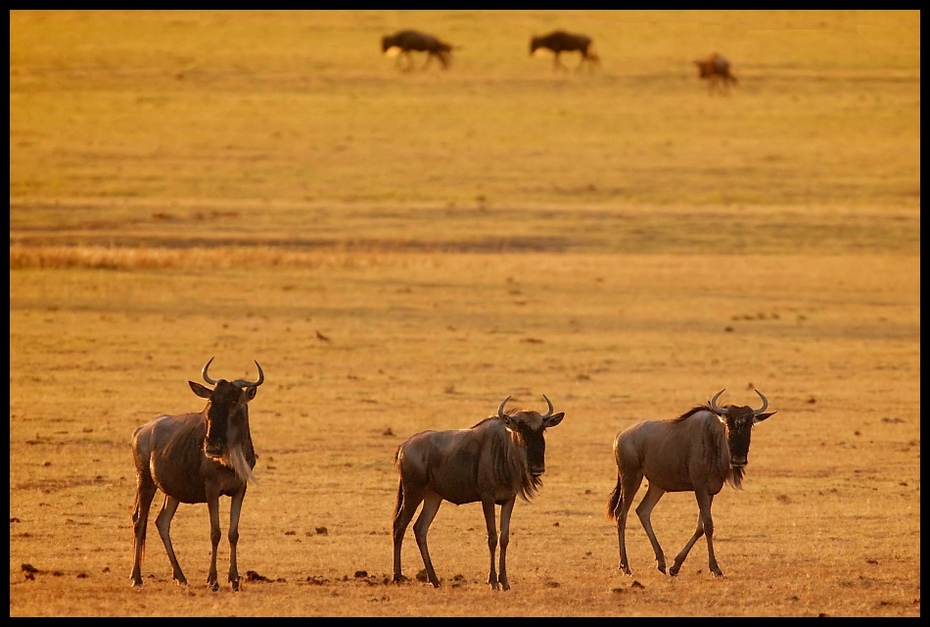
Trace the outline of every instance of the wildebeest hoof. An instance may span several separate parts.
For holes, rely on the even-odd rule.
[[[215,592],[219,591],[220,587],[218,583],[214,582],[208,582],[208,587],[209,587],[211,591]]]
[[[403,575],[395,575],[392,580],[392,583],[397,584],[401,584],[406,583],[410,581],[409,578]]]

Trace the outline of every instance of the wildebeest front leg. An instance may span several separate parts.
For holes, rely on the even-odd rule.
[[[499,571],[498,580],[502,590],[510,590],[510,585],[507,577],[506,560],[507,548],[509,544],[509,533],[510,521],[515,502],[515,497],[501,506],[501,511],[500,518],[501,522]],[[491,557],[492,563],[493,570],[493,551]]]
[[[665,492],[650,482],[646,493],[636,510],[638,516],[648,536],[653,548],[655,554],[657,569],[664,574],[666,573],[666,564],[664,554],[651,525],[651,512]]]
[[[210,535],[212,548],[211,555],[211,561],[207,581],[208,585],[214,592],[220,588],[217,582],[217,556],[218,546],[222,535],[219,523],[219,499],[218,495],[208,495],[207,502],[209,513],[211,531]]]
[[[486,523],[487,537],[487,542],[490,558],[489,572],[487,582],[493,590],[499,590],[500,586],[496,568],[496,550],[498,543],[497,531],[495,520],[495,505],[493,500],[482,501],[482,508]]]
[[[239,537],[239,533],[238,529],[242,506],[247,487],[245,483],[242,489],[231,497],[230,518],[230,524],[228,534],[228,538],[230,549],[230,559],[228,578],[233,591],[239,591],[240,587],[240,580],[238,572],[237,559],[237,545]]]
[[[676,557],[669,574],[676,575],[692,547],[702,535],[706,535],[708,548],[709,569],[716,576],[723,575],[717,563],[713,546],[713,523],[711,513],[713,497],[704,490],[697,490],[696,495],[700,511],[696,531],[682,550]]]
[[[677,575],[682,565],[693,546],[700,537],[704,536],[704,528],[702,514],[699,512],[697,526],[694,533],[686,544],[676,557],[671,568],[670,569],[669,574],[673,576]]]
[[[187,585],[188,583],[182,571],[173,548],[170,537],[170,527],[171,521],[179,505],[179,501],[169,496],[166,496],[161,510],[156,518],[156,525],[163,543],[166,549],[173,571],[173,580],[180,585]]]
[[[440,581],[436,574],[431,561],[428,549],[427,540],[427,532],[442,502],[442,497],[435,494],[430,494],[425,497],[423,507],[419,516],[414,524],[414,535],[423,560],[429,582],[435,587],[440,587]]]
[[[396,62],[403,72],[408,72],[412,70],[414,66],[414,62],[412,57],[412,53],[408,50],[404,50],[397,58]],[[401,62],[401,57],[406,60],[406,65]]]

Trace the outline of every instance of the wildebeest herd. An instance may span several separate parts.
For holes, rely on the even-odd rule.
[[[766,396],[756,390],[763,403],[757,410],[747,406],[717,405],[723,389],[704,405],[695,406],[674,420],[643,420],[619,432],[613,444],[618,480],[607,501],[607,518],[616,520],[619,545],[619,570],[631,575],[625,544],[625,527],[629,507],[644,478],[649,486],[636,511],[655,551],[656,567],[664,574],[677,575],[691,548],[702,536],[706,537],[710,572],[723,576],[714,554],[711,503],[726,483],[739,490],[748,458],[752,425],[771,417]],[[486,524],[490,560],[487,584],[494,590],[510,590],[506,567],[511,515],[518,496],[528,501],[538,492],[545,469],[545,430],[561,424],[566,412],[555,412],[552,402],[543,394],[548,409],[544,414],[528,409],[504,409],[511,397],[503,399],[495,414],[466,429],[421,431],[409,437],[397,447],[393,461],[399,476],[392,528],[394,584],[407,581],[401,566],[401,551],[406,529],[419,508],[420,513],[412,527],[430,585],[441,586],[427,547],[427,532],[444,500],[459,505],[480,501]],[[208,387],[190,380],[191,391],[208,402],[201,412],[158,416],[133,431],[132,446],[138,487],[132,516],[134,540],[131,586],[143,586],[141,569],[150,505],[158,489],[165,497],[155,522],[178,584],[188,585],[170,541],[170,523],[180,503],[207,503],[210,518],[212,554],[207,584],[217,591],[217,549],[220,541],[219,496],[231,496],[228,538],[230,549],[228,580],[234,592],[240,589],[236,550],[241,507],[257,459],[250,433],[248,405],[266,378],[257,360],[258,379],[212,379],[207,372],[214,358],[209,359],[200,372]],[[696,530],[669,568],[650,521],[651,512],[665,492],[693,492],[700,510]],[[500,532],[495,521],[496,506],[500,506]]]
[[[451,63],[453,50],[462,47],[450,44],[429,33],[411,29],[403,29],[392,34],[383,36],[381,40],[381,49],[384,54],[397,53],[395,64],[404,72],[414,69],[413,52],[427,52],[426,60],[421,69],[426,69],[430,66],[432,59],[436,58],[445,70]],[[595,50],[593,40],[585,34],[573,33],[562,30],[556,30],[541,36],[533,36],[530,41],[530,55],[535,55],[544,50],[553,53],[553,70],[567,69],[560,59],[562,52],[569,53],[577,52],[581,57],[575,69],[580,70],[586,66],[592,73],[601,63],[600,57]],[[738,81],[731,71],[729,60],[715,52],[705,59],[694,60],[694,64],[698,67],[698,77],[708,81],[710,92],[728,93],[730,83],[736,85]]]

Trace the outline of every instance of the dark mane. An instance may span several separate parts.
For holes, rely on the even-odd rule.
[[[480,421],[471,427],[473,429],[487,422],[495,420],[499,420],[497,416],[490,416]]]
[[[695,406],[677,418],[674,419],[670,422],[681,422],[698,412],[708,410],[707,406]]]

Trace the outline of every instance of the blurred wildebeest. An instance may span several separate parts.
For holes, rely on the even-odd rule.
[[[544,394],[548,407],[547,414],[526,410],[503,412],[510,395],[500,405],[496,414],[467,429],[421,432],[410,437],[398,447],[393,459],[400,476],[393,520],[394,582],[405,581],[401,567],[401,549],[406,528],[421,503],[423,508],[414,525],[414,534],[430,582],[435,588],[440,586],[427,549],[427,532],[442,502],[446,500],[457,505],[474,502],[481,502],[486,523],[490,562],[488,582],[493,590],[510,590],[506,569],[506,559],[511,515],[518,495],[528,502],[541,486],[541,476],[545,470],[545,448],[544,431],[559,424],[565,412],[553,413],[553,405]],[[495,554],[498,538],[495,522],[495,505],[500,505],[500,551],[499,574],[495,567]]]
[[[557,30],[545,35],[531,37],[530,54],[534,55],[539,49],[548,49],[554,53],[554,69],[566,69],[560,60],[560,53],[565,52],[578,52],[582,55],[576,70],[587,64],[590,72],[594,67],[600,64],[600,58],[594,50],[594,45],[590,37],[582,34],[575,34],[560,30]]]
[[[696,531],[676,557],[669,571],[669,575],[676,575],[694,544],[702,535],[706,535],[710,571],[717,576],[723,576],[714,555],[711,508],[714,497],[727,482],[736,489],[741,489],[741,483],[748,456],[752,426],[777,412],[764,413],[769,404],[766,397],[756,390],[763,403],[759,409],[743,406],[728,405],[722,408],[717,405],[722,389],[704,406],[697,406],[673,420],[650,420],[639,422],[620,432],[612,443],[618,469],[616,485],[608,500],[607,517],[616,520],[619,541],[620,569],[631,575],[625,544],[625,528],[628,511],[644,477],[648,483],[647,491],[636,511],[653,547],[659,572],[666,573],[665,557],[653,530],[650,520],[652,510],[666,492],[694,492],[699,508],[699,515]]]
[[[256,480],[252,471],[256,462],[249,426],[248,402],[253,399],[264,380],[263,371],[257,361],[258,381],[213,379],[207,373],[213,358],[201,369],[203,378],[213,389],[192,381],[188,383],[196,395],[209,401],[201,412],[176,415],[161,415],[134,430],[133,453],[137,477],[137,491],[133,515],[134,549],[131,586],[142,586],[141,564],[144,553],[149,510],[157,488],[165,494],[164,503],[156,519],[156,525],[167,552],[173,571],[173,579],[180,585],[188,584],[174,552],[170,537],[170,523],[180,503],[207,503],[211,528],[212,556],[207,582],[211,589],[217,590],[217,550],[221,535],[219,520],[219,496],[231,496],[229,538],[230,549],[229,581],[236,592],[240,586],[236,554],[240,513],[248,482]]]
[[[427,57],[422,69],[426,70],[435,56],[445,70],[450,64],[452,51],[456,47],[439,39],[433,35],[412,29],[404,29],[390,35],[383,36],[381,43],[383,53],[396,48],[400,53],[394,63],[399,66],[401,57],[407,58],[407,64],[403,71],[410,71],[413,67],[412,51],[427,52]]]
[[[708,80],[708,89],[710,93],[718,90],[722,93],[729,93],[729,83],[738,84],[737,78],[731,72],[730,62],[723,56],[715,52],[711,54],[708,58],[695,60],[693,62],[698,68],[700,79]]]

